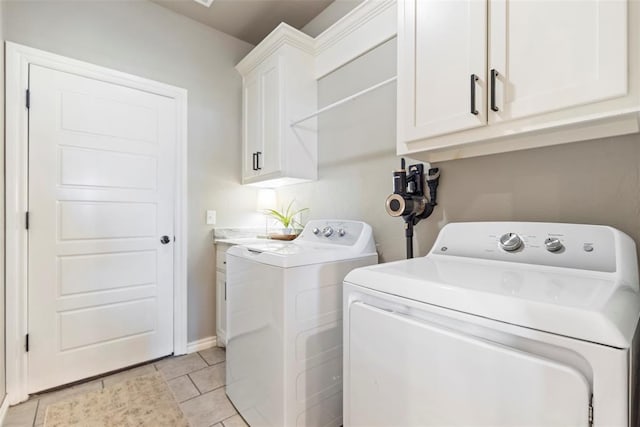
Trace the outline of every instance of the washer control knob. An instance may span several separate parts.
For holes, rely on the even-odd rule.
[[[317,227],[312,230],[312,231],[314,235],[320,234],[319,233],[320,231]]]
[[[343,229],[339,229],[338,232],[339,236],[342,237],[346,234],[346,231]]]
[[[557,238],[553,237],[548,237],[544,242],[544,244],[546,248],[549,252],[556,252],[562,249],[563,245],[561,241]]]
[[[504,251],[510,252],[518,250],[522,245],[522,240],[517,234],[513,233],[507,233],[502,235],[500,239],[500,246]]]
[[[334,231],[332,227],[328,226],[324,228],[322,232],[325,237],[330,237],[333,233]]]

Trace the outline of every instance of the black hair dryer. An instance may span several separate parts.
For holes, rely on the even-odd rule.
[[[407,259],[413,258],[413,227],[421,220],[429,217],[437,204],[436,199],[437,189],[439,182],[440,172],[438,168],[430,168],[425,176],[423,164],[410,165],[407,171],[405,167],[405,159],[401,158],[401,169],[393,173],[394,193],[387,197],[385,205],[388,214],[394,217],[402,217],[405,222],[405,230]],[[428,188],[428,199],[426,194]]]

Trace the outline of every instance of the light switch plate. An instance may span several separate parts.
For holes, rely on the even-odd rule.
[[[216,211],[214,210],[207,210],[206,213],[206,224],[209,225],[215,225],[216,223]]]

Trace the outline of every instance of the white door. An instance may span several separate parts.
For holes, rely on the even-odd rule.
[[[31,64],[29,81],[31,106],[29,113],[29,294],[28,321],[30,342],[28,392],[35,392],[170,354],[173,350],[173,258],[174,152],[176,137],[176,104],[172,99],[117,85],[37,66]],[[163,235],[170,236],[166,244],[160,243]]]
[[[587,426],[591,391],[590,385],[585,377],[574,368],[543,357],[395,313],[357,302],[349,307],[347,357],[345,361],[345,388],[348,392],[344,423],[348,427],[404,426],[435,426],[550,427]],[[379,346],[379,337],[385,337],[385,345]]]
[[[475,0],[408,0],[398,2],[400,20],[398,40],[399,59],[398,66],[398,123],[400,141],[410,141],[486,125],[486,14],[487,2]]]
[[[524,117],[594,102],[627,94],[627,0],[560,0],[548,1],[526,0],[490,0],[489,68],[497,72],[495,79],[495,107],[498,111],[490,111],[489,121],[493,122]]]

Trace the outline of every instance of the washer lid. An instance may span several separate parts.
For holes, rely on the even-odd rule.
[[[572,269],[505,262],[430,255],[425,257],[356,269],[347,275],[346,282],[389,294],[525,327],[619,348],[629,348],[637,325],[640,312],[640,298],[637,291],[627,283],[613,279],[611,275]]]
[[[290,243],[271,243],[265,243],[233,246],[227,250],[227,255],[236,256],[250,259],[256,262],[286,268],[315,264],[339,261],[370,256],[377,256],[377,253],[363,253],[352,250],[348,248],[325,244],[326,245],[316,244],[318,245]]]

